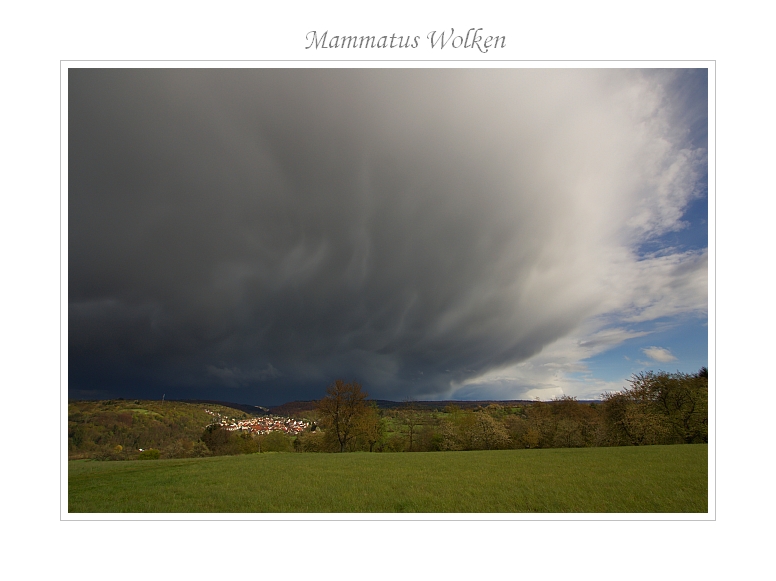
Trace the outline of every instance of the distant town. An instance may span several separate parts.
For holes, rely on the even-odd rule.
[[[214,423],[220,425],[222,429],[229,431],[247,431],[253,434],[267,434],[273,431],[279,431],[291,435],[297,435],[310,427],[311,423],[304,420],[297,420],[287,417],[271,415],[247,419],[238,421],[233,418],[229,418],[217,412],[206,409],[204,411],[214,417]]]

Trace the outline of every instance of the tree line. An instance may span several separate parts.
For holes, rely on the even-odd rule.
[[[357,381],[335,380],[313,411],[302,414],[312,422],[310,429],[293,437],[278,431],[260,435],[228,431],[213,423],[203,406],[178,402],[74,402],[69,405],[68,444],[70,458],[121,459],[181,458],[268,452],[400,452],[608,446],[627,446],[708,442],[708,372],[703,368],[694,374],[645,371],[631,377],[628,387],[621,391],[603,394],[600,403],[584,403],[566,396],[549,401],[492,403],[475,409],[466,409],[450,404],[441,409],[431,409],[406,401],[399,408],[380,409]],[[219,413],[240,420],[249,415],[239,410],[219,407]]]
[[[450,404],[442,410],[422,410],[409,401],[397,410],[382,410],[370,403],[359,382],[334,381],[319,404],[313,418],[318,429],[300,435],[295,443],[295,450],[317,452],[374,451],[428,451],[607,446],[694,443],[708,443],[708,371],[703,368],[694,374],[645,371],[633,376],[623,391],[603,394],[601,403],[581,403],[572,397],[564,396],[548,402],[537,401],[518,406],[493,404],[474,410],[465,410]]]

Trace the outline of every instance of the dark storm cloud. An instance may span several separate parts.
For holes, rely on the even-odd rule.
[[[666,110],[662,86],[681,85],[681,78],[624,71],[346,70],[87,70],[69,72],[69,389],[161,389],[274,403],[301,397],[318,397],[333,378],[359,378],[374,397],[433,397],[492,369],[525,360],[599,312],[606,263],[617,263],[631,241],[622,228],[628,221],[644,236],[678,227],[682,208],[693,195],[695,150],[684,150],[667,122],[682,115],[694,120],[686,103],[678,113]],[[655,191],[645,197],[644,182]]]

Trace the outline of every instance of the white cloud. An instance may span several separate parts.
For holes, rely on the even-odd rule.
[[[640,322],[687,313],[706,313],[708,302],[708,253],[706,249],[701,251],[677,252],[651,256],[641,259],[633,258],[620,264],[621,270],[611,275],[612,292],[610,296],[610,308],[622,320],[628,322]]]
[[[655,361],[665,363],[677,360],[677,358],[667,349],[660,347],[651,346],[653,347],[643,348],[642,350],[646,356]]]

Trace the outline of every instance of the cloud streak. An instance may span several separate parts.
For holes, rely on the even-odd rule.
[[[665,363],[678,360],[668,349],[653,346],[651,347],[641,349],[647,357],[656,362]]]

